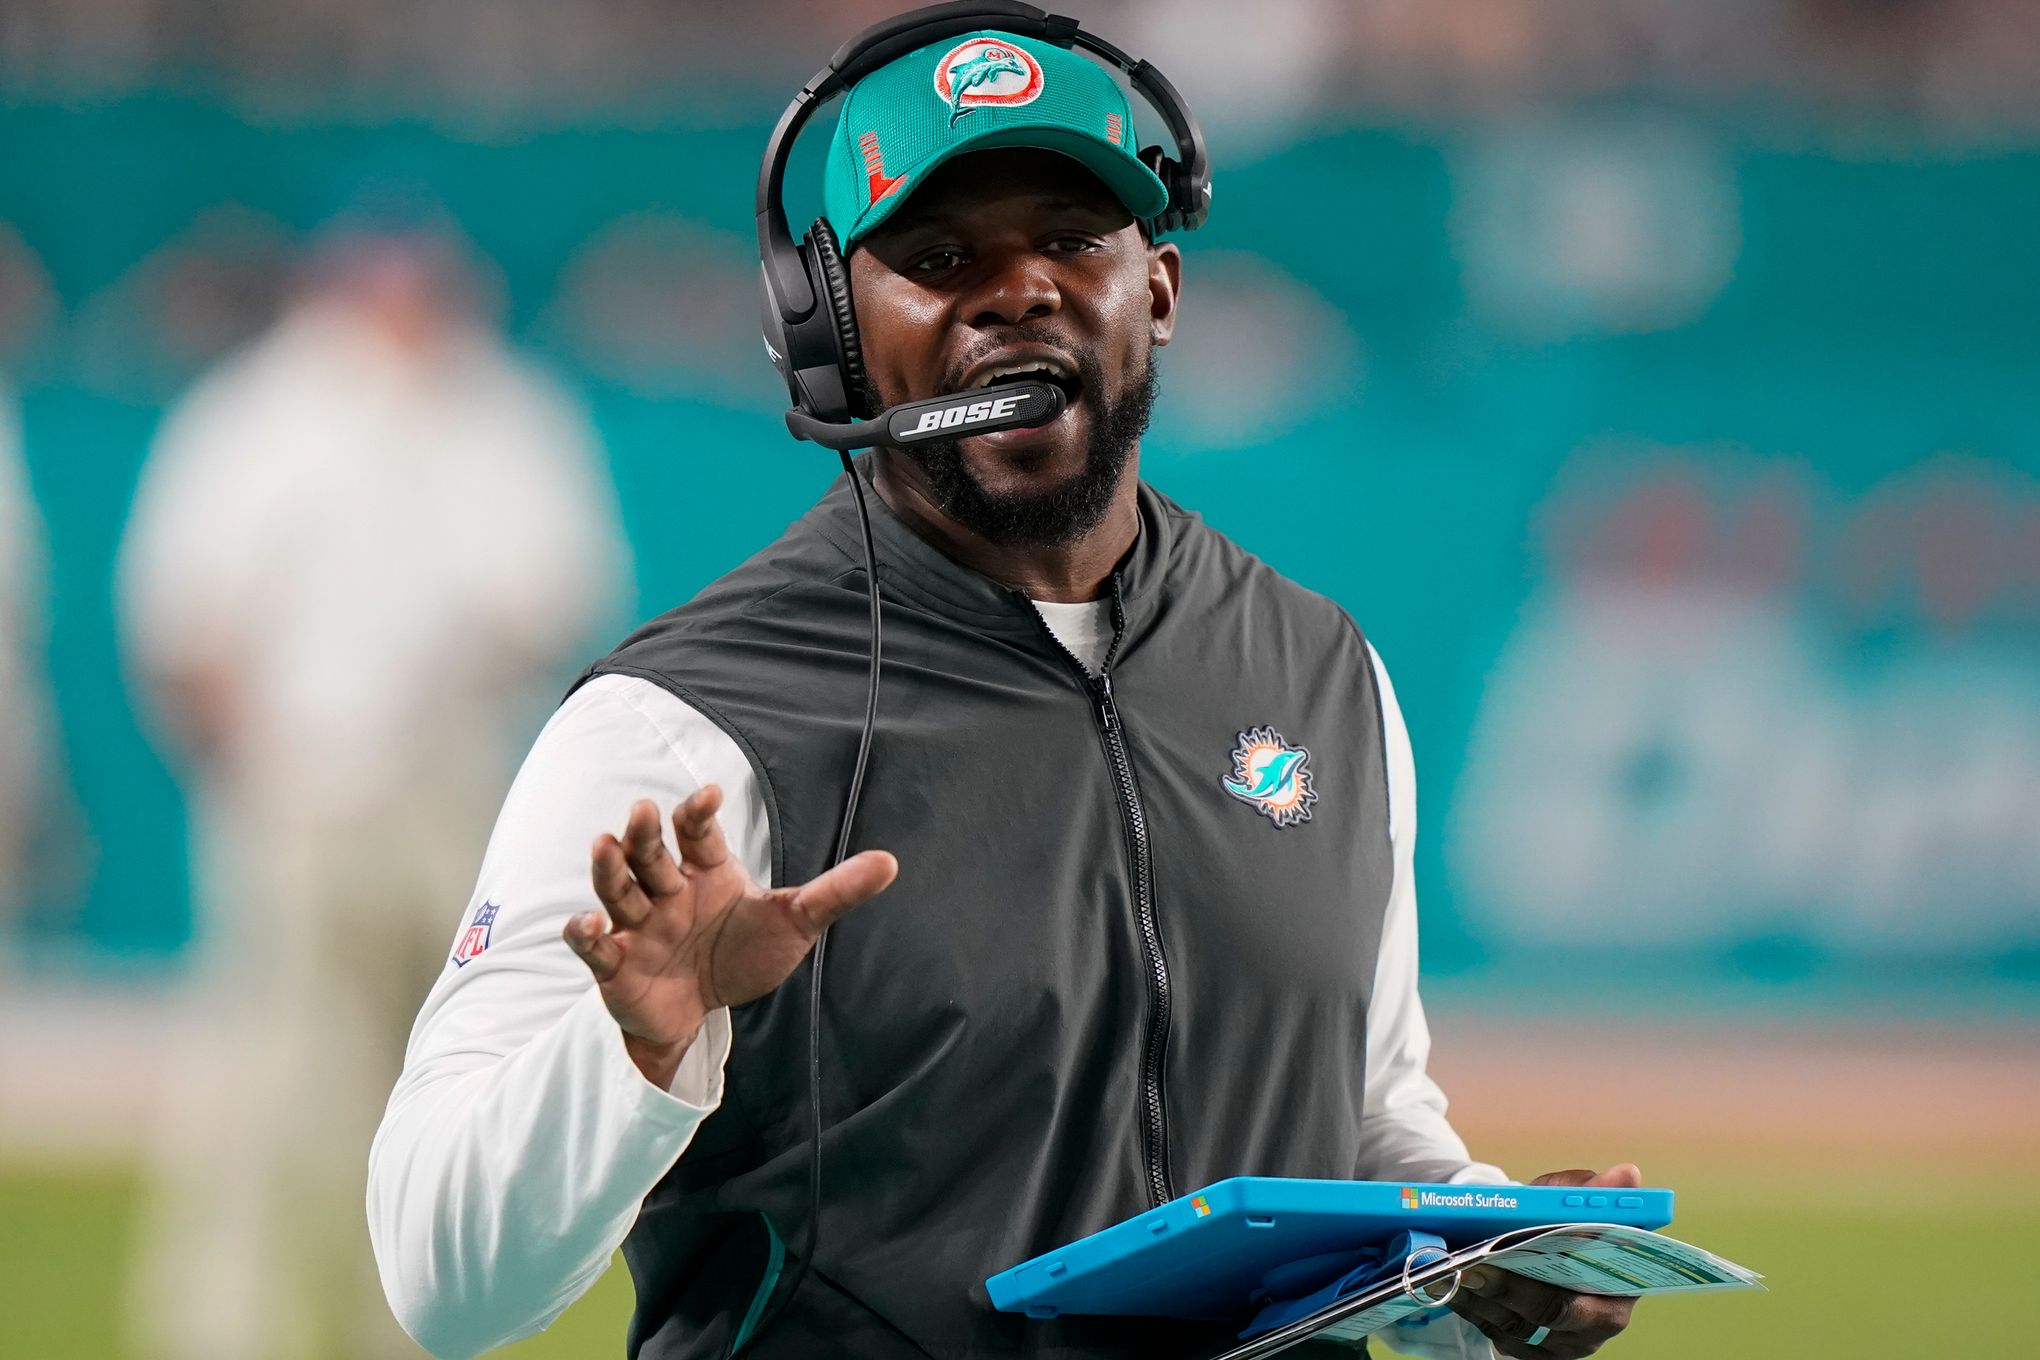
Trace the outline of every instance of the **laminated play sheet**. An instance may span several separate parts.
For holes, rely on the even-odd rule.
[[[1705,1250],[1646,1229],[1609,1224],[1570,1224],[1516,1230],[1458,1250],[1422,1245],[1385,1272],[1328,1282],[1306,1297],[1272,1304],[1241,1334],[1245,1341],[1216,1360],[1259,1360],[1312,1337],[1355,1340],[1450,1302],[1462,1271],[1477,1265],[1495,1267],[1571,1291],[1609,1296],[1641,1297],[1660,1293],[1761,1289],[1761,1275]]]

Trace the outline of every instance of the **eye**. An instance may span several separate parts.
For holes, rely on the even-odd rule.
[[[1058,253],[1080,253],[1101,248],[1101,244],[1093,237],[1075,233],[1063,233],[1051,237],[1044,244],[1044,249]]]
[[[911,274],[934,274],[958,267],[964,262],[964,255],[957,249],[945,247],[931,250],[915,258],[909,263],[907,272]]]

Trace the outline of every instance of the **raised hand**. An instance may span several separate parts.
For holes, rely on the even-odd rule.
[[[677,864],[663,842],[658,807],[645,798],[631,806],[623,837],[598,836],[591,851],[592,884],[604,910],[580,913],[568,921],[562,936],[593,973],[608,1010],[623,1031],[626,1049],[646,1078],[664,1089],[711,1010],[755,999],[774,989],[791,974],[826,927],[891,884],[898,871],[897,861],[888,851],[863,851],[799,887],[761,888],[729,854],[717,820],[722,791],[711,783],[674,808],[671,819],[681,856]]]

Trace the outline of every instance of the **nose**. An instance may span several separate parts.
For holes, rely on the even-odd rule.
[[[1061,299],[1049,262],[1038,251],[1021,250],[1008,253],[987,270],[968,310],[974,326],[1014,325],[1024,320],[1053,315],[1060,309]]]

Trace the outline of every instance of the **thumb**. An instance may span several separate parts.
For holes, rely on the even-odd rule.
[[[891,853],[881,850],[867,850],[859,853],[819,875],[795,892],[791,904],[793,914],[817,933],[827,928],[853,908],[881,892],[893,882],[898,872],[898,862]]]
[[[1534,1179],[1531,1185],[1612,1187],[1621,1188],[1637,1188],[1643,1184],[1640,1171],[1633,1163],[1620,1163],[1598,1174],[1586,1169],[1578,1168],[1547,1173]]]

